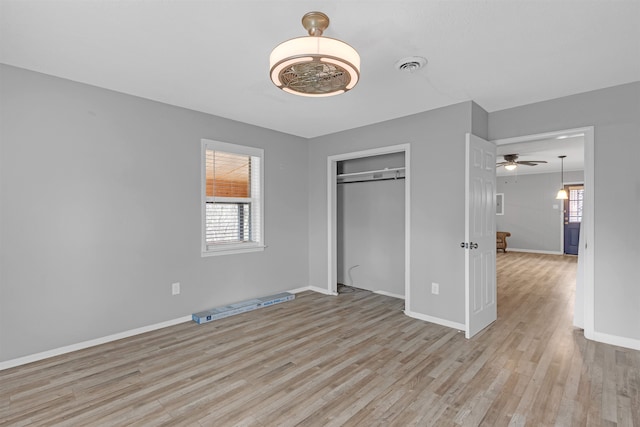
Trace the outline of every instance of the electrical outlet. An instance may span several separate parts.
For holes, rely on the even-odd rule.
[[[434,282],[432,282],[431,290],[432,294],[438,295],[439,293],[439,284]]]
[[[172,291],[172,295],[176,295],[180,294],[181,291],[179,282],[174,282],[176,283],[172,283],[171,287]]]

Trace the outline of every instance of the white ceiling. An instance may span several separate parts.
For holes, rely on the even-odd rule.
[[[497,156],[498,162],[504,161],[502,155],[509,154],[519,154],[518,161],[527,161],[538,160],[547,161],[547,163],[534,166],[519,165],[514,171],[508,171],[499,166],[496,170],[496,176],[510,176],[530,174],[551,173],[560,173],[561,169],[561,162],[558,156],[563,155],[567,157],[564,160],[564,171],[584,171],[584,135],[579,135],[564,135],[559,138],[546,139],[519,143],[506,144],[497,146]]]
[[[472,99],[489,112],[520,105],[640,80],[640,0],[566,0],[352,1],[344,0],[246,1],[149,0],[145,1],[73,0],[68,1],[0,0],[0,62],[305,137],[314,137],[424,111]],[[332,21],[324,36],[342,39],[358,49],[362,60],[360,84],[344,95],[321,99],[297,97],[277,90],[268,77],[268,59],[271,49],[286,39],[306,35],[300,23],[302,15],[315,9],[326,13]],[[394,63],[405,56],[423,55],[429,61],[425,69],[412,73],[396,71]]]

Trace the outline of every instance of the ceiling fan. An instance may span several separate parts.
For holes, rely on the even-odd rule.
[[[516,169],[518,165],[532,166],[536,166],[538,164],[547,163],[547,161],[538,161],[534,160],[528,161],[518,161],[519,154],[508,154],[503,156],[505,161],[496,163],[496,167],[504,166],[506,170],[512,170]]]

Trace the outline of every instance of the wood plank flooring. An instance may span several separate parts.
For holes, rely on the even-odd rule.
[[[333,297],[304,291],[294,301],[202,325],[187,323],[0,372],[0,426],[163,426],[578,426],[640,426],[640,352],[584,340],[582,332],[571,327],[576,260],[572,257],[516,253],[498,254],[498,321],[469,341],[462,332],[406,317],[402,312],[404,301],[360,290]]]

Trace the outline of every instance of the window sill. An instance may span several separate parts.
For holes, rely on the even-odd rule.
[[[235,246],[215,248],[206,250],[201,252],[201,256],[204,257],[216,256],[238,254],[242,253],[257,252],[265,251],[263,250],[267,247],[263,245],[252,245],[250,246]]]

